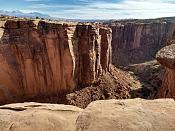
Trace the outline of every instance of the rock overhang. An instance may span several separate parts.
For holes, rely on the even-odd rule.
[[[159,51],[158,52],[156,55],[156,58],[160,63],[161,64],[166,67],[171,69],[175,69],[175,44],[170,44],[172,45],[169,45],[163,48]]]

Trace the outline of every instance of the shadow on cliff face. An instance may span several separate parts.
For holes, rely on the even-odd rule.
[[[162,84],[162,80],[164,72],[164,68],[155,60],[153,61],[151,61],[139,64],[135,64],[124,68],[123,69],[127,71],[133,75],[137,81],[141,82],[140,83],[139,87],[130,91],[131,97],[132,98],[139,98],[150,99],[154,99],[156,95]]]
[[[173,62],[172,58],[173,54],[173,45],[172,47],[167,46],[162,49],[156,54],[156,58],[154,58],[158,60],[151,61],[140,64],[136,64],[131,66],[126,67],[127,70],[135,72],[133,73],[142,84],[141,88],[136,90],[133,90],[130,92],[132,97],[135,98],[139,97],[147,99],[151,99],[158,98],[166,97],[173,98],[173,97],[169,92],[173,90],[173,86],[173,84],[168,87],[172,89],[166,89],[166,88],[169,83],[173,83],[173,73],[174,75],[173,71],[170,73],[169,74],[170,76],[167,75],[169,70],[170,69],[165,68],[167,66],[172,65],[170,66],[174,67],[172,63]],[[170,45],[175,43],[174,38],[175,40],[175,32],[174,30],[172,37],[169,37],[166,43],[166,45]],[[169,62],[168,60],[168,56],[170,56]],[[162,66],[163,65],[166,66],[164,67]],[[161,65],[159,63],[163,64]]]
[[[171,36],[175,28],[175,23],[173,22],[149,22],[143,21],[141,22],[122,22],[118,22],[118,25],[114,23],[114,25],[111,25],[112,31],[112,38],[113,36],[112,43],[112,52],[113,52],[112,56],[113,64],[118,67],[119,66],[128,66],[132,64],[136,64],[143,63],[147,61],[155,60],[154,56],[157,52],[159,50],[166,45],[167,38]]]
[[[155,55],[159,49],[160,49],[165,46],[163,45],[159,45],[157,48],[157,45],[142,45],[142,46],[135,49],[117,49],[115,52],[119,52],[117,54],[117,56],[114,52],[113,56],[113,64],[117,67],[121,68],[135,64],[139,64],[147,62],[154,60],[155,60]]]

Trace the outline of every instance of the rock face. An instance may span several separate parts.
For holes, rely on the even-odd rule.
[[[175,108],[174,104],[175,104],[174,100],[168,100],[170,99],[164,100],[155,100],[151,101],[147,100],[135,99],[133,100],[112,100],[100,101],[92,102],[78,117],[76,125],[76,131],[109,131],[107,130],[114,131],[166,131],[171,131],[175,130],[175,126],[174,125],[175,119],[174,114]]]
[[[164,97],[162,98],[175,98],[175,33],[172,39],[168,41],[168,46],[167,46],[163,48],[157,53],[156,58],[165,68],[166,71],[164,75],[162,87],[160,89],[156,97],[160,98]]]
[[[167,38],[171,36],[175,28],[175,23],[171,22],[146,22],[142,21],[144,22],[125,22],[113,23],[111,24],[112,32],[112,53],[113,51],[112,58],[113,64],[117,66],[127,66],[131,64],[135,64],[142,63],[146,61],[153,60],[155,55],[157,51],[166,45]]]
[[[172,99],[150,100],[133,99],[127,100],[116,100],[96,101],[92,103],[84,110],[73,106],[60,105],[54,104],[28,103],[22,103],[0,106],[0,129],[3,131],[34,131],[32,130],[41,131],[102,131],[155,131],[175,131],[175,124],[174,126],[175,119],[175,101]]]
[[[2,107],[0,107],[0,129],[3,131],[73,131],[77,128],[75,126],[77,117],[81,112],[83,110],[77,107],[65,105],[48,104],[34,103],[21,103],[23,104],[18,104],[6,105]]]
[[[80,87],[92,84],[96,79],[99,76],[105,73],[109,68],[111,61],[111,31],[109,28],[101,27],[97,25],[82,24],[82,25],[63,23],[65,24],[54,23],[43,21],[17,20],[8,20],[6,21],[1,21],[0,36],[0,103],[18,99],[23,100],[25,95],[25,99],[30,98],[37,96],[51,96],[55,94],[63,94],[71,91],[77,87],[81,86]]]

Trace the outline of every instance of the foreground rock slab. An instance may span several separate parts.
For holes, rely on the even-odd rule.
[[[64,105],[49,104],[31,103],[24,103],[22,104],[14,104],[2,106],[0,108],[0,130],[3,131],[70,131],[75,130],[75,126],[76,120],[79,114],[79,113],[83,110],[77,107]]]
[[[175,108],[175,104],[174,100],[168,99],[156,100],[152,100],[154,101],[148,100],[135,99],[133,100],[112,100],[100,101],[92,102],[82,113],[78,118],[77,123],[77,131],[174,131],[175,129],[175,114],[174,116]]]
[[[145,100],[141,99],[128,99],[126,100],[109,100],[97,101],[93,102],[84,110],[74,106],[64,105],[51,104],[31,103],[20,103],[0,106],[0,130],[3,131],[175,131],[175,101],[172,99]]]

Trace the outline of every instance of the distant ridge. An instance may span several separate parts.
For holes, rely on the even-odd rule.
[[[0,10],[0,15],[5,15],[9,16],[20,17],[25,18],[23,17],[28,18],[36,18],[37,17],[47,19],[51,19],[52,17],[48,15],[37,12],[25,13],[22,12],[17,10],[18,11],[8,11]]]

